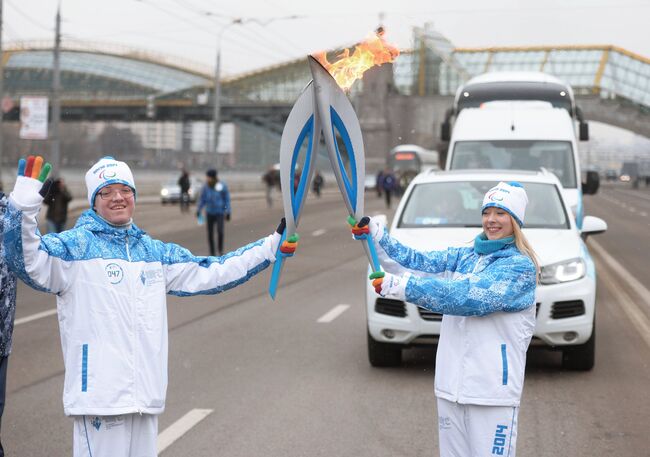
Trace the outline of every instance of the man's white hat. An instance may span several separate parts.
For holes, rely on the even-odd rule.
[[[501,208],[509,213],[516,220],[520,227],[523,226],[526,206],[528,202],[526,191],[520,183],[512,181],[510,182],[501,182],[496,186],[490,189],[485,195],[481,211],[483,212],[486,208],[493,207]]]
[[[134,179],[131,171],[129,167],[125,162],[117,161],[112,157],[106,156],[101,159],[87,171],[85,178],[88,194],[88,200],[92,209],[94,200],[98,191],[104,187],[111,184],[123,184],[132,188],[135,196],[136,190]]]

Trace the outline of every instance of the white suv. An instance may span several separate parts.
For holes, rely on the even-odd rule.
[[[391,235],[404,244],[420,250],[440,250],[452,246],[473,246],[474,237],[482,230],[480,210],[484,194],[499,181],[517,181],[523,183],[528,195],[524,232],[539,257],[541,272],[536,293],[537,321],[533,344],[563,350],[563,368],[588,370],[593,367],[595,351],[595,311],[596,277],[594,264],[584,242],[587,235],[601,233],[607,229],[606,223],[601,219],[590,216],[584,218],[582,230],[578,230],[568,205],[564,198],[561,184],[555,175],[544,171],[536,172],[494,170],[466,170],[423,173],[416,177],[407,189],[398,207],[390,229]],[[411,346],[437,344],[442,315],[419,308],[413,304],[379,297],[367,280],[368,353],[371,366],[395,366],[400,364],[402,350]]]

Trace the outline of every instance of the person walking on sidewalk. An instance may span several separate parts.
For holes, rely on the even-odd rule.
[[[53,181],[52,185],[43,202],[48,208],[46,213],[47,229],[48,233],[59,233],[65,230],[68,212],[68,206],[73,197],[64,182],[63,178],[58,178]]]
[[[65,370],[63,400],[65,415],[73,417],[73,457],[153,457],[157,456],[158,415],[164,412],[168,377],[168,328],[166,294],[185,296],[220,293],[242,284],[274,262],[277,250],[291,256],[297,243],[280,242],[285,227],[284,219],[272,234],[221,257],[198,257],[183,247],[151,238],[132,221],[138,195],[135,181],[128,164],[105,156],[89,169],[85,176],[90,208],[81,215],[73,229],[60,233],[41,236],[37,228],[37,220],[43,199],[39,192],[42,184],[25,172],[31,165],[19,165],[19,174],[3,220],[10,228],[5,230],[4,245],[8,265],[28,285],[38,290],[56,294]]]
[[[189,212],[190,199],[189,192],[191,185],[189,173],[186,169],[183,169],[180,176],[178,180],[178,184],[180,191],[180,199],[179,203],[181,212]]]
[[[352,229],[356,238],[371,236],[384,272],[373,273],[371,277],[376,292],[381,296],[409,302],[427,310],[443,314],[435,368],[435,392],[437,399],[440,457],[454,457],[500,455],[515,457],[519,407],[524,381],[526,354],[535,326],[535,293],[539,267],[533,250],[521,230],[528,200],[524,188],[517,182],[501,182],[485,194],[481,211],[483,232],[476,237],[473,247],[451,247],[441,251],[421,252],[403,245],[389,235],[384,226],[372,219],[364,218]]]
[[[229,192],[226,184],[219,180],[216,169],[209,169],[206,173],[207,181],[202,190],[199,200],[197,211],[197,217],[201,216],[201,211],[205,208],[207,224],[207,232],[210,254],[212,256],[216,255],[214,239],[214,228],[217,232],[218,251],[219,255],[223,255],[224,241],[224,220],[229,221],[231,216],[231,209]]]
[[[315,170],[314,175],[312,181],[312,189],[318,199],[321,195],[321,190],[324,184],[324,179],[322,175],[319,170]]]

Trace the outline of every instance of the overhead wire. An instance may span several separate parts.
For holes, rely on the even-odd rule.
[[[5,0],[5,3],[9,6],[21,16],[29,22],[38,27],[45,30],[52,32],[54,31],[54,26],[46,26],[33,19],[30,15],[26,13],[16,6],[13,2],[9,0]]]
[[[285,57],[286,55],[282,55],[283,51],[271,50],[266,47],[253,46],[249,43],[250,37],[243,36],[244,41],[233,39],[232,35],[242,35],[242,33],[237,33],[235,29],[225,40],[241,49],[249,51],[253,55],[258,57],[261,53],[274,60],[279,56]],[[165,13],[184,20],[186,22],[200,28],[205,31],[207,26],[200,24],[194,20],[190,20],[178,14],[148,0],[134,0],[141,3],[145,3]],[[267,24],[283,18],[270,18],[266,19],[260,18],[241,18],[245,22],[256,22],[260,24]],[[211,22],[217,17],[220,19],[227,18],[233,21],[239,18],[223,15],[210,15],[200,14],[199,19],[207,19]],[[218,27],[225,27],[230,23],[220,23]],[[209,33],[214,34],[215,32],[214,27],[210,29]],[[263,38],[260,44],[265,45],[268,44]],[[171,0],[178,4],[183,0]],[[268,52],[275,52],[275,54],[271,54]],[[243,34],[247,33],[244,30]]]

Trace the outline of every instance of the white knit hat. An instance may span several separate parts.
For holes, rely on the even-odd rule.
[[[96,195],[99,190],[108,185],[115,184],[123,184],[132,188],[135,196],[136,189],[134,179],[131,171],[128,165],[124,162],[118,161],[111,157],[107,156],[102,158],[87,171],[85,178],[88,194],[88,200],[92,209],[94,201]]]
[[[501,182],[496,186],[490,189],[485,195],[481,211],[483,212],[486,208],[493,207],[501,208],[509,213],[516,220],[520,227],[523,226],[526,206],[528,202],[526,191],[520,183],[512,181],[513,182]]]

